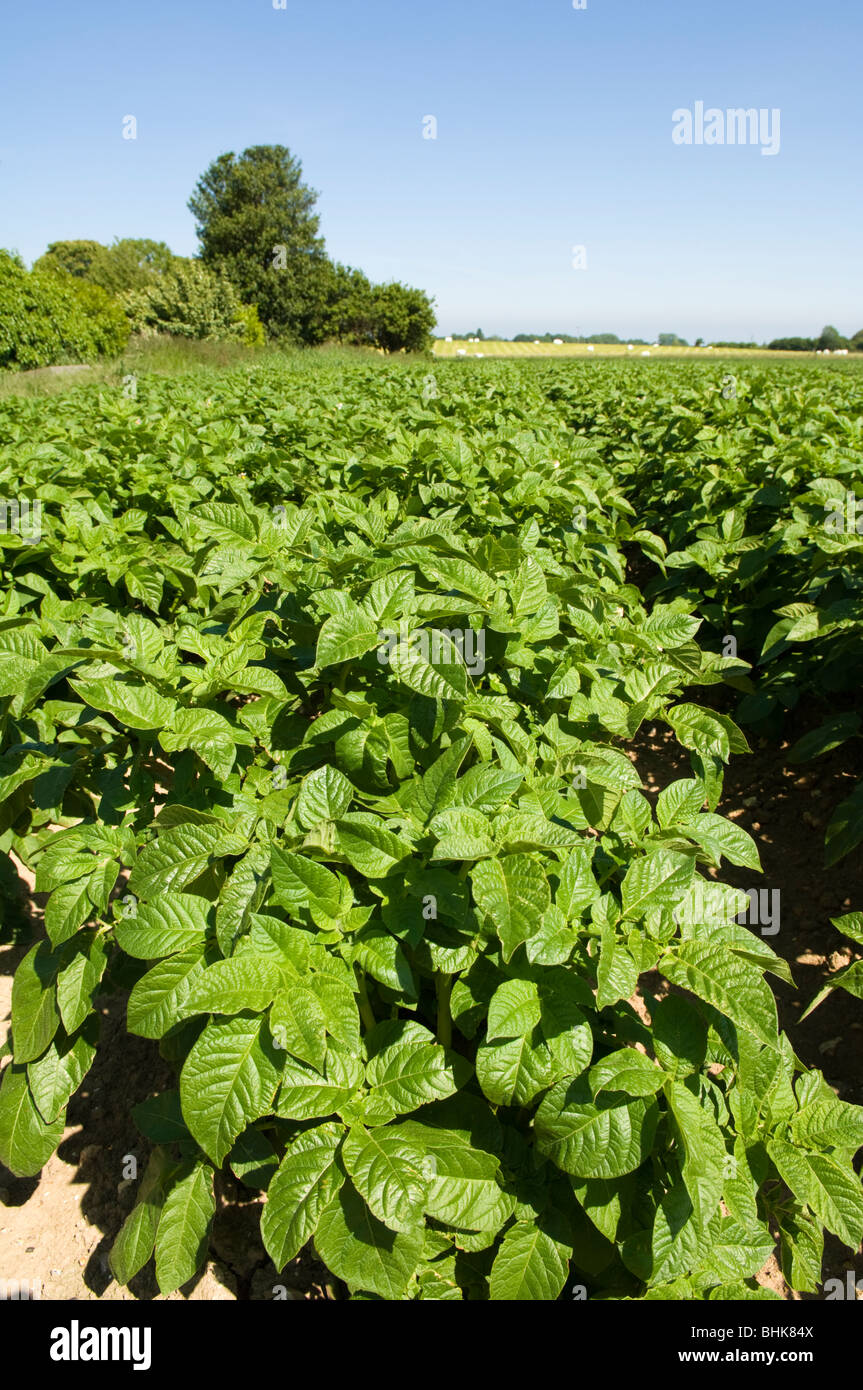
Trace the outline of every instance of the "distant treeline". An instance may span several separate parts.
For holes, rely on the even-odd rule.
[[[817,338],[797,337],[779,338],[769,342],[715,340],[708,342],[700,337],[695,340],[694,347],[766,349],[770,350],[834,352],[838,350],[863,351],[863,329],[849,338],[843,337],[834,326],[826,326]],[[675,333],[659,333],[652,344],[641,338],[621,338],[613,333],[599,333],[588,336],[546,332],[542,333],[519,333],[509,340],[502,335],[494,335],[495,341],[510,341],[517,343],[610,345],[614,344],[640,346],[654,345],[689,347],[688,341]],[[468,333],[451,335],[456,339],[485,341],[487,337],[480,328]]]

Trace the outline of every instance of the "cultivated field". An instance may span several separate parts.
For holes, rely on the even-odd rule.
[[[602,345],[530,343],[503,341],[490,339],[472,343],[466,339],[449,341],[440,338],[435,340],[433,351],[436,357],[445,358],[456,357],[461,350],[468,356],[481,356],[499,358],[546,358],[639,357],[645,354],[662,359],[709,359],[715,357],[748,359],[814,361],[816,354],[757,349],[674,347],[646,345],[634,345],[630,351],[626,344],[606,344]]]
[[[858,1048],[863,1011],[863,707],[863,377],[852,363],[743,360],[732,369],[702,353],[690,361],[437,362],[317,355],[66,387],[56,396],[0,400],[3,602],[0,630],[0,898],[13,982],[0,1092],[0,1179],[16,1206],[15,1251],[46,1289],[60,1266],[46,1233],[67,1223],[68,1187],[26,1224],[34,1177],[78,1165],[101,1236],[79,1229],[89,1260],[72,1293],[171,1297],[212,1276],[234,1296],[421,1300],[742,1299],[812,1297],[854,1265],[863,1237],[863,1193],[853,1162],[863,1140]]]

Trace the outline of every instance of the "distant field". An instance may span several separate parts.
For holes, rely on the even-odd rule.
[[[642,347],[634,345],[630,351],[625,344],[594,345],[576,344],[516,343],[497,340],[486,340],[480,343],[471,343],[466,340],[455,340],[448,342],[442,339],[436,339],[433,348],[434,355],[443,358],[456,356],[460,348],[469,357],[477,356],[514,358],[533,357],[577,358],[582,357],[638,357],[646,353],[653,357],[710,359],[715,356],[743,358],[795,359],[801,361],[814,360],[815,353],[771,351],[763,349],[732,349],[681,347]]]

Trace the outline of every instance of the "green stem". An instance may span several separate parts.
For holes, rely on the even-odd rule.
[[[367,1029],[376,1027],[376,1020],[369,999],[363,973],[359,965],[355,961],[354,970],[358,985],[358,1001],[361,1018]]]
[[[452,976],[439,973],[435,977],[437,1001],[437,1039],[446,1049],[452,1046],[452,1021],[450,1009],[450,999],[452,987]]]

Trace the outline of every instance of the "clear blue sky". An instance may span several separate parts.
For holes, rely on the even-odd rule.
[[[441,330],[603,332],[652,338],[660,330],[717,338],[818,332],[828,321],[849,335],[863,326],[860,62],[863,45],[861,0],[588,0],[584,11],[565,0],[291,0],[282,11],[269,0],[33,0],[6,7],[0,43],[0,242],[33,261],[53,239],[150,236],[192,255],[197,244],[186,204],[198,176],[217,154],[263,142],[289,145],[316,190],[329,253],[380,280],[398,278],[435,294]],[[674,145],[672,111],[698,102],[715,107],[780,108],[781,148],[774,158],[751,146]],[[586,246],[587,270],[572,269],[572,245]],[[438,118],[438,139],[422,139],[424,115]],[[121,138],[125,115],[137,117],[138,140]]]

